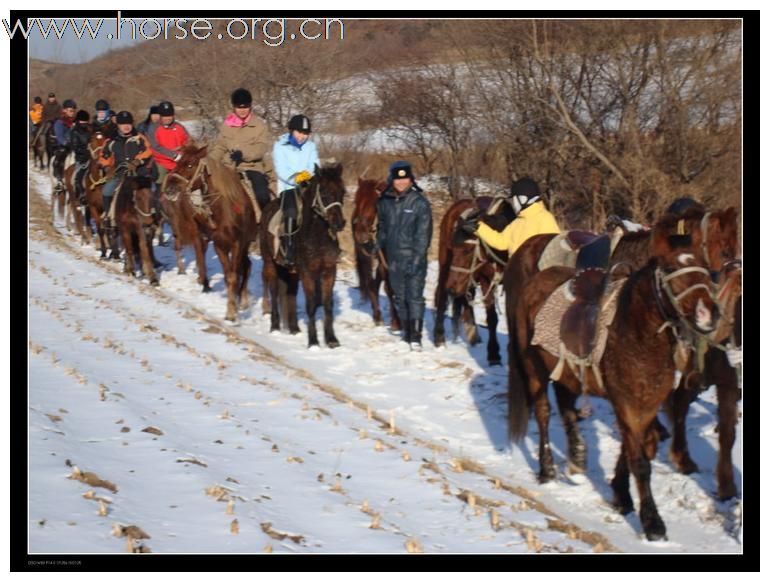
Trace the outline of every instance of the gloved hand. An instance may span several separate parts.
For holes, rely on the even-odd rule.
[[[242,162],[243,160],[243,155],[241,151],[239,150],[235,150],[230,152],[230,158],[234,163],[238,164]]]
[[[479,224],[479,220],[478,216],[463,219],[460,224],[460,229],[469,234],[475,236],[478,229]]]
[[[728,344],[726,352],[727,357],[729,362],[732,367],[736,368],[742,364],[742,348],[733,346]]]
[[[308,171],[304,170],[301,172],[297,173],[295,177],[295,181],[297,184],[301,184],[312,179],[312,176]]]

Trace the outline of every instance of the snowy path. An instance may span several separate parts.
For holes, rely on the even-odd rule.
[[[159,290],[120,274],[117,264],[98,261],[93,247],[83,247],[59,224],[55,233],[32,223],[29,248],[30,402],[30,550],[34,552],[125,552],[124,542],[110,535],[113,523],[136,524],[153,537],[145,542],[154,552],[404,552],[419,546],[427,552],[496,552],[616,550],[650,552],[740,552],[740,502],[719,503],[714,500],[714,390],[707,392],[691,411],[688,437],[702,474],[687,477],[674,473],[663,447],[653,466],[653,488],[671,541],[652,544],[642,540],[637,516],[620,517],[609,506],[609,480],[619,447],[609,403],[594,399],[594,416],[581,427],[589,448],[589,473],[580,483],[562,476],[558,482],[540,487],[536,481],[536,430],[533,422],[523,447],[510,448],[505,439],[506,369],[486,367],[484,345],[470,349],[461,341],[438,351],[426,340],[423,353],[403,353],[396,337],[372,325],[369,309],[359,305],[352,271],[340,271],[336,288],[336,330],[342,348],[307,351],[304,329],[301,335],[270,334],[257,303],[234,327],[223,324],[225,300],[221,274],[213,250],[206,255],[214,293],[200,294],[192,266],[186,276],[163,270]],[[117,485],[116,493],[67,478],[73,470],[65,461]],[[563,467],[564,433],[554,415],[552,433],[556,462]],[[89,489],[110,500],[107,516],[97,514],[98,501],[81,497]],[[260,260],[254,256],[250,292],[261,297]],[[34,172],[32,198],[47,193],[47,178]],[[173,267],[173,251],[160,247],[157,257]],[[215,486],[226,487],[219,502],[204,491]],[[741,466],[741,434],[733,452],[738,472]],[[426,296],[432,296],[436,270],[433,264]]]

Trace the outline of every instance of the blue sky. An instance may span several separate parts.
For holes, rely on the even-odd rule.
[[[86,32],[80,40],[71,29],[67,28],[61,38],[57,38],[52,31],[48,39],[44,38],[38,27],[34,26],[28,37],[30,59],[34,58],[57,62],[70,63],[84,62],[112,49],[121,48],[141,42],[130,38],[112,39],[107,36],[115,30],[115,18],[105,19],[97,37],[93,40]],[[56,24],[61,28],[64,24],[64,19],[56,19]],[[41,19],[44,30],[48,25],[49,19]],[[90,21],[95,30],[97,20],[93,17]]]

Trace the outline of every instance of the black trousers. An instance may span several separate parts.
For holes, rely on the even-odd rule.
[[[264,207],[270,202],[269,187],[267,178],[264,173],[252,170],[246,170],[245,173],[251,184],[260,210],[264,210]]]
[[[58,146],[54,151],[53,168],[53,173],[54,177],[58,180],[63,180],[64,172],[64,168],[65,160],[69,152],[68,148],[62,146]]]

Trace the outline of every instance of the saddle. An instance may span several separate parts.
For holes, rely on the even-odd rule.
[[[566,348],[580,358],[587,358],[593,350],[598,318],[602,301],[609,277],[608,271],[611,247],[610,237],[606,235],[593,236],[592,240],[579,250],[576,262],[577,270],[568,287],[568,291],[574,298],[572,305],[567,309],[562,317],[560,328],[560,337]],[[581,240],[589,240],[587,237]]]
[[[283,200],[279,208],[271,218],[268,224],[268,232],[272,237],[272,257],[278,263],[284,265],[285,246],[280,243],[287,235],[284,231],[283,208]],[[303,208],[302,196],[297,188],[293,192],[295,197],[297,210],[297,218],[295,230],[289,234],[293,235],[299,230],[302,224]]]

